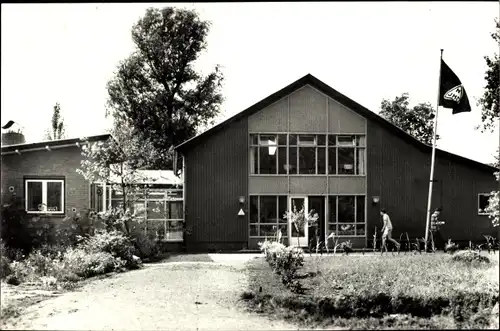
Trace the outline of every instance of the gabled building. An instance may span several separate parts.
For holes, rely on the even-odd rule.
[[[237,250],[247,247],[255,250],[258,242],[274,235],[277,229],[281,229],[287,243],[307,246],[313,236],[312,229],[305,228],[297,231],[282,215],[294,205],[317,212],[319,216],[319,230],[322,240],[332,232],[346,240],[351,240],[353,247],[369,247],[375,230],[380,234],[381,227],[380,208],[386,208],[394,225],[393,235],[396,239],[406,232],[410,238],[424,237],[431,155],[431,147],[422,143],[374,113],[309,74],[218,125],[176,147],[176,151],[184,157],[185,222],[192,235],[186,237],[187,250]],[[494,177],[496,168],[437,149],[432,208],[442,207],[442,219],[447,221],[442,230],[443,236],[457,241],[480,240],[484,234],[495,234],[488,216],[481,212],[487,202],[487,195],[498,187]]]

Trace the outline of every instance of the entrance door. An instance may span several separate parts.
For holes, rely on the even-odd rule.
[[[291,219],[288,220],[289,234],[289,245],[292,246],[308,247],[308,228],[306,223],[304,226],[298,229],[296,227],[293,223]],[[298,212],[303,208],[306,216],[308,213],[307,197],[303,196],[291,196],[289,202],[290,210],[294,211],[294,204]]]

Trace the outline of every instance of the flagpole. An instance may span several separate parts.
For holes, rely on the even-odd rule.
[[[441,82],[441,67],[443,55],[443,49],[441,49],[440,63],[439,68],[438,88],[437,99],[436,112],[434,120],[434,125],[432,145],[431,168],[430,172],[429,189],[428,198],[426,219],[425,238],[425,252],[427,252],[427,247],[429,228],[430,219],[431,213],[432,193],[434,177],[435,156],[436,142],[437,128],[439,105],[440,98],[441,90],[440,92]]]

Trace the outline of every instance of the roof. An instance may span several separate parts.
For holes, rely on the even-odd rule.
[[[139,178],[138,183],[143,184],[157,184],[178,185],[184,184],[182,178],[177,177],[172,170],[136,170],[137,174]],[[119,182],[119,177],[111,174],[110,182],[115,183]]]
[[[62,148],[67,147],[74,146],[78,144],[83,144],[87,142],[102,141],[109,139],[112,136],[109,134],[100,134],[86,137],[65,139],[54,140],[31,143],[16,144],[4,146],[1,147],[1,155],[11,154],[16,153],[41,150],[49,148]]]
[[[379,124],[395,135],[410,143],[422,151],[427,152],[432,152],[432,146],[426,144],[407,133],[382,117],[337,91],[310,74],[308,74],[246,109],[242,111],[204,132],[190,139],[175,147],[175,149],[181,153],[195,146],[203,140],[222,130],[234,122],[252,115],[276,102],[304,86],[309,85],[362,116]],[[474,167],[482,169],[489,172],[499,170],[492,166],[454,154],[441,150],[436,148],[436,155],[458,162],[468,164]]]

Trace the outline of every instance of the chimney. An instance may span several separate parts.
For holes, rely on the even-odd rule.
[[[8,123],[3,126],[2,127],[1,146],[5,146],[17,144],[21,144],[25,143],[25,138],[22,132],[22,130],[21,126],[13,121],[9,121]]]

